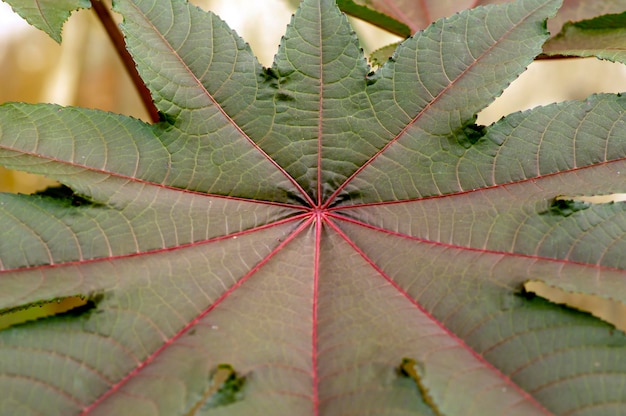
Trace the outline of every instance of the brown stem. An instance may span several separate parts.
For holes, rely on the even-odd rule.
[[[150,92],[141,78],[136,68],[135,63],[125,46],[125,42],[123,36],[111,15],[107,6],[103,4],[100,0],[91,0],[91,4],[94,11],[103,25],[116,50],[118,55],[121,59],[124,66],[140,96],[141,100],[149,115],[152,122],[158,122],[160,118],[157,109],[152,100]]]

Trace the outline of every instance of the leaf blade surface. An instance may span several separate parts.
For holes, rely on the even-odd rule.
[[[602,95],[514,114],[491,126],[475,126],[475,117],[538,53],[547,35],[543,21],[557,10],[559,1],[527,0],[472,10],[439,22],[405,42],[390,63],[371,75],[350,27],[331,0],[306,0],[294,17],[271,68],[262,69],[245,43],[216,17],[180,1],[119,1],[129,46],[164,118],[155,125],[92,110],[8,104],[0,108],[0,158],[6,166],[45,173],[72,187],[78,199],[43,196],[0,196],[0,220],[12,238],[0,241],[0,308],[15,308],[45,299],[80,294],[99,298],[94,307],[0,331],[0,351],[13,359],[0,362],[0,387],[9,393],[0,404],[11,412],[90,414],[118,414],[133,408],[161,414],[427,414],[562,414],[625,407],[619,387],[626,379],[622,358],[626,335],[591,317],[523,294],[526,281],[541,281],[570,290],[619,297],[623,279],[624,210],[621,205],[575,204],[581,193],[622,191],[624,101],[620,96]],[[216,388],[230,374],[233,383]]]

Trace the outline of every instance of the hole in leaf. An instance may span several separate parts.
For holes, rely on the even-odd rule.
[[[276,69],[272,68],[264,68],[264,69],[261,74],[264,79],[267,80],[272,80],[272,79],[276,80],[280,79],[280,75]]]
[[[29,194],[37,192],[50,186],[55,186],[59,183],[41,175],[34,174],[0,167],[0,192]]]
[[[527,300],[531,300],[537,296],[537,294],[533,292],[527,290],[527,289],[523,284],[522,286],[519,290],[513,294],[518,297],[521,297]]]
[[[568,292],[563,290],[546,284],[540,281],[529,281],[524,284],[524,290],[528,293],[532,293],[554,303],[567,306],[590,314],[600,319],[613,325],[618,329],[626,332],[626,305],[618,301],[607,299],[594,295],[576,293]]]
[[[458,133],[457,138],[459,142],[463,147],[468,148],[478,142],[485,134],[485,126],[480,125],[473,123],[469,123],[462,127]]]
[[[626,201],[626,193],[616,193],[612,194],[602,195],[578,196],[557,196],[554,200],[561,201],[569,201],[585,203],[590,204],[605,204],[609,203],[622,202]]]
[[[219,364],[209,372],[208,382],[208,387],[200,399],[192,409],[185,414],[190,415],[195,415],[200,410],[205,411],[209,409],[226,406],[235,402],[243,400],[243,392],[242,390],[246,380],[245,376],[238,374],[230,364]]]
[[[53,199],[58,202],[67,204],[73,206],[95,206],[100,205],[89,200],[77,194],[70,188],[64,185],[56,186],[49,187],[32,195],[34,195]]]
[[[577,201],[570,199],[560,199],[560,197],[556,197],[552,202],[547,212],[543,212],[543,214],[549,214],[559,216],[567,217],[579,211],[584,210],[590,207],[591,205],[590,203],[582,201]]]
[[[35,303],[16,308],[0,311],[0,330],[13,326],[53,316],[71,316],[76,317],[84,315],[94,310],[103,297],[103,294],[97,294],[87,298],[83,296],[73,296]]]
[[[555,197],[547,211],[542,214],[549,214],[563,216],[567,217],[579,211],[584,210],[593,205],[604,204],[608,204],[626,201],[626,193],[614,193],[616,194],[598,195],[584,195],[580,196],[562,195]]]
[[[411,358],[403,358],[401,363],[397,370],[398,374],[402,377],[407,377],[412,379],[415,383],[425,403],[433,410],[435,414],[439,415],[440,413],[431,396],[424,382],[425,372],[423,363],[420,362]]]

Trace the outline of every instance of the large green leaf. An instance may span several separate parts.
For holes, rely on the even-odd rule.
[[[624,192],[622,174],[626,169],[625,99],[617,95],[600,95],[514,114],[489,127],[475,126],[475,114],[491,102],[535,58],[547,36],[544,21],[558,9],[558,0],[528,0],[473,9],[439,21],[403,43],[392,59],[371,75],[354,34],[332,0],[305,0],[292,20],[271,68],[262,69],[246,44],[217,17],[178,0],[119,0],[128,45],[164,119],[155,125],[100,111],[44,105],[6,104],[0,107],[0,163],[11,168],[48,175],[70,187],[76,195],[0,195],[0,308],[10,310],[50,299],[83,294],[89,300],[83,308],[0,331],[0,414],[323,415],[347,414],[404,415],[472,415],[619,414],[625,412],[626,336],[600,320],[525,294],[523,284],[534,280],[569,291],[624,301],[626,211],[623,205],[581,202],[580,196]]]

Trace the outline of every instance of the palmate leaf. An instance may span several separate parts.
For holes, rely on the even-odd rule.
[[[117,3],[131,51],[164,119],[157,125],[99,111],[46,105],[5,104],[0,109],[0,164],[47,175],[69,186],[79,196],[64,199],[47,196],[2,195],[0,201],[0,308],[8,310],[50,299],[82,294],[91,300],[82,309],[0,331],[0,414],[112,414],[447,415],[619,414],[625,411],[626,336],[601,320],[524,294],[523,283],[537,280],[565,290],[624,301],[626,215],[623,205],[578,203],[575,196],[624,191],[626,131],[623,127],[626,100],[618,95],[600,95],[514,114],[487,128],[474,125],[475,116],[534,59],[547,36],[545,21],[560,6],[557,0],[526,0],[471,10],[440,21],[401,44],[393,59],[371,75],[353,33],[332,0],[305,0],[287,30],[272,68],[262,69],[245,43],[215,16],[178,0],[124,0]]]

